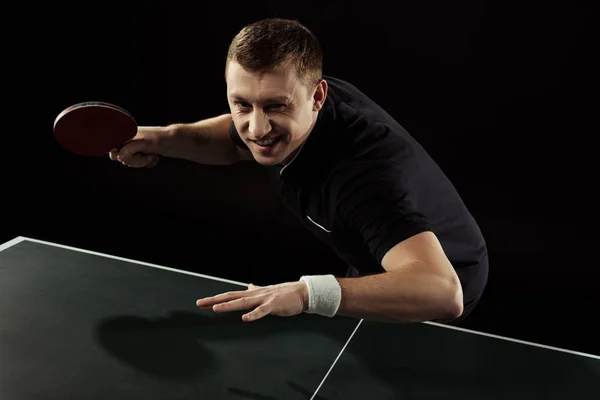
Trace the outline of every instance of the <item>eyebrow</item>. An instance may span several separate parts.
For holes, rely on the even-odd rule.
[[[275,96],[277,97],[267,98],[261,101],[258,102],[260,103],[286,103],[290,101],[290,98],[287,96]],[[239,95],[232,94],[231,97],[234,101],[235,100],[247,103],[252,103]]]

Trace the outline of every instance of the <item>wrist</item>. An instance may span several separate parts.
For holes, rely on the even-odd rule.
[[[341,303],[341,287],[334,275],[315,275],[311,276],[303,276],[299,279],[306,285],[306,293],[304,307],[306,313],[313,314],[317,314],[329,317],[335,316]]]
[[[159,134],[157,136],[158,154],[169,157],[170,156],[174,156],[173,152],[174,146],[174,142],[176,142],[181,135],[183,125],[179,123],[168,125],[160,128]]]
[[[301,280],[299,282],[300,294],[302,302],[302,312],[307,312],[309,308],[309,291],[307,283]]]

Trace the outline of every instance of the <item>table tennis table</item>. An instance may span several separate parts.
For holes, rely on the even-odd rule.
[[[245,289],[246,283],[233,281],[30,238],[19,237],[0,245],[0,400],[58,399],[254,399],[258,400],[287,399],[370,399],[600,399],[600,357],[592,355],[434,323],[391,324],[338,316],[333,318],[304,314],[291,317],[268,316],[250,323],[241,321],[242,312],[218,313],[196,307],[196,299],[227,291]]]

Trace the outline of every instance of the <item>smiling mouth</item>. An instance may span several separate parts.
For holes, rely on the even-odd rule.
[[[260,140],[256,141],[252,141],[256,144],[261,147],[270,147],[279,142],[282,138],[282,136],[278,136],[267,139]]]

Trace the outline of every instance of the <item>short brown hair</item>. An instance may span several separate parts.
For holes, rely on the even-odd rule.
[[[322,77],[322,70],[323,58],[320,44],[316,36],[307,28],[295,20],[276,18],[269,18],[255,22],[244,27],[234,38],[229,47],[226,62],[226,69],[231,61],[235,61],[245,68],[254,71],[260,71],[272,69],[286,63],[295,67],[299,78],[309,85],[316,85]]]

